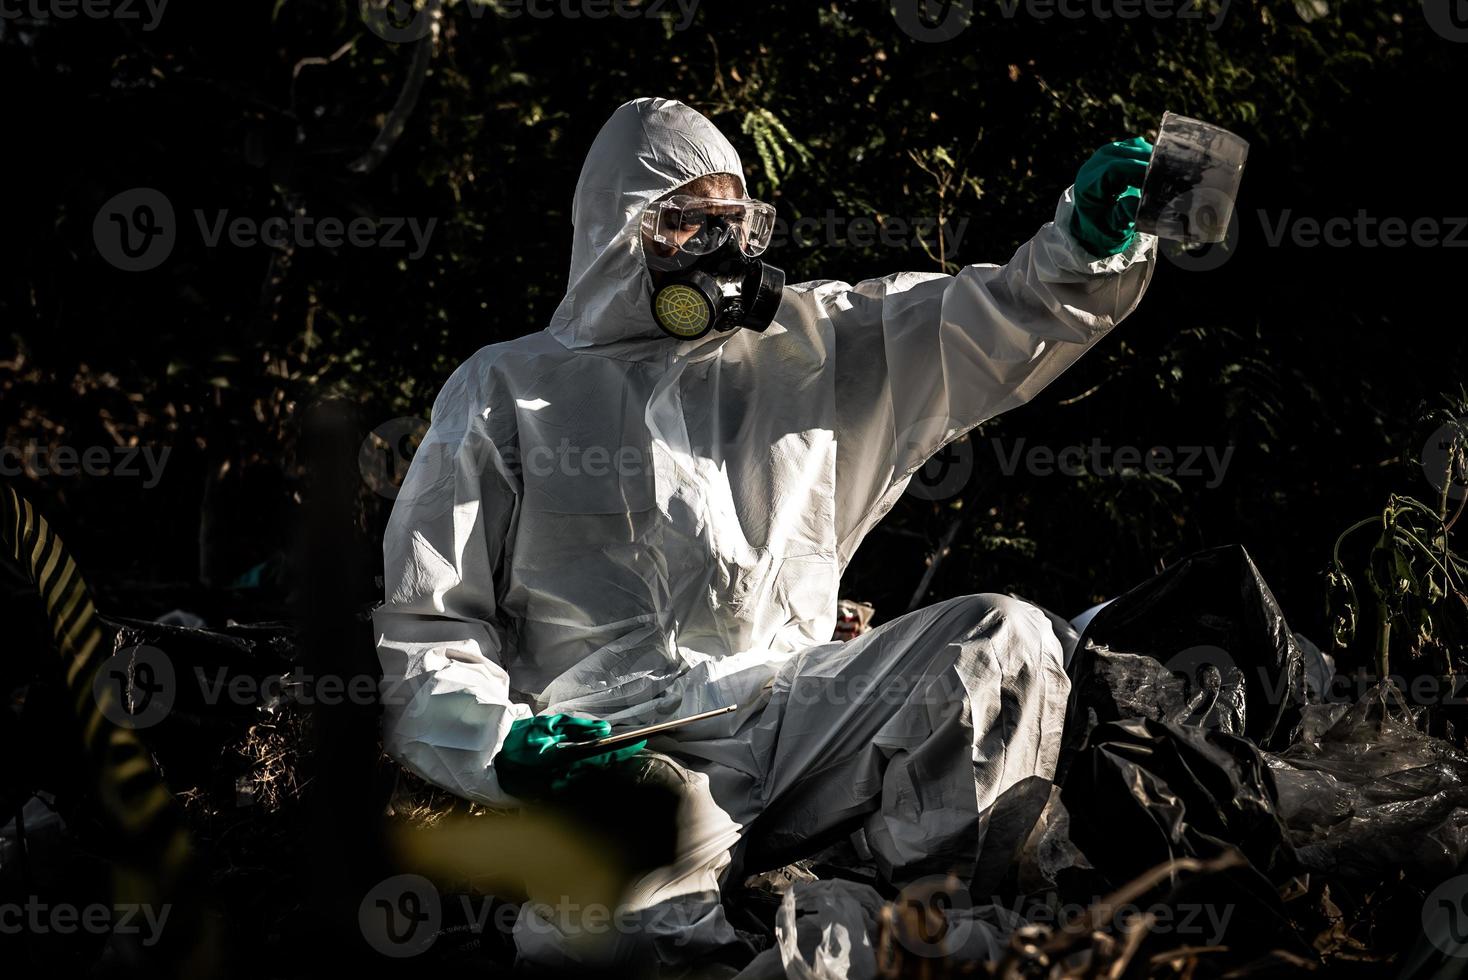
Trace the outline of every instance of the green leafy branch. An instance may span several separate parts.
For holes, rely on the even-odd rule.
[[[1449,619],[1461,626],[1468,617],[1468,563],[1453,547],[1451,532],[1462,515],[1468,493],[1454,504],[1453,488],[1461,489],[1468,464],[1468,427],[1460,409],[1442,428],[1441,495],[1435,507],[1413,497],[1392,495],[1382,513],[1349,526],[1337,539],[1328,576],[1328,606],[1334,642],[1343,649],[1356,641],[1363,603],[1341,552],[1346,539],[1366,527],[1378,530],[1363,572],[1370,591],[1374,616],[1373,652],[1381,678],[1389,676],[1393,634],[1407,633],[1409,653],[1418,658],[1432,648],[1442,652],[1445,677],[1455,677],[1454,655],[1448,640]]]
[[[787,150],[792,151],[802,165],[809,165],[812,158],[809,149],[792,135],[787,127],[771,110],[762,107],[747,110],[740,130],[753,141],[765,175],[772,189],[778,186],[782,179],[794,173],[794,166],[787,154]]]

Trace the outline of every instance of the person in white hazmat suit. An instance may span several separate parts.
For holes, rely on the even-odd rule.
[[[1002,265],[970,265],[954,275],[903,273],[854,285],[824,280],[785,287],[768,330],[714,331],[689,342],[669,337],[654,320],[644,212],[688,186],[744,188],[740,156],[709,120],[679,101],[641,98],[618,108],[592,144],[576,189],[570,285],[547,330],[477,351],[443,386],[385,535],[386,600],[375,612],[387,752],[416,775],[466,798],[502,808],[522,803],[503,775],[582,732],[555,719],[574,715],[593,735],[737,704],[739,711],[655,738],[646,752],[676,771],[681,801],[677,861],[641,879],[623,899],[638,928],[596,947],[598,956],[619,956],[634,945],[670,963],[734,938],[718,898],[735,853],[789,861],[808,843],[860,828],[881,874],[893,884],[956,868],[971,873],[1015,788],[1053,775],[1068,688],[1060,643],[1041,609],[998,594],[960,596],[901,617],[844,644],[831,642],[842,570],[928,457],[982,422],[1032,399],[1138,305],[1154,265],[1156,240],[1128,228],[1145,152],[1092,186],[1066,190],[1051,221]],[[591,954],[526,904],[515,927],[518,954],[529,962],[568,964]]]

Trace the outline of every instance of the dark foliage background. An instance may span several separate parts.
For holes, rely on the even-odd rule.
[[[370,174],[352,172],[412,75],[413,45],[388,43],[364,27],[355,3],[323,0],[172,1],[155,30],[119,20],[0,19],[0,75],[11,115],[0,410],[7,445],[141,445],[171,448],[162,480],[32,474],[21,481],[55,516],[104,596],[137,617],[185,604],[215,617],[265,612],[288,591],[301,494],[294,446],[304,407],[327,397],[352,401],[363,433],[395,417],[425,416],[446,374],[475,348],[542,328],[565,286],[571,193],[585,149],[611,109],[645,93],[683,98],[709,114],[742,149],[753,193],[776,202],[783,216],[938,216],[967,225],[951,262],[1002,261],[1040,225],[1089,152],[1104,141],[1153,132],[1164,109],[1216,121],[1251,141],[1238,240],[1224,265],[1202,273],[1164,262],[1140,311],[1032,405],[986,425],[974,437],[975,475],[953,501],[904,500],[849,569],[844,594],[876,602],[882,619],[908,608],[936,542],[960,521],[924,599],[1011,589],[1068,615],[1135,583],[1165,562],[1207,545],[1241,541],[1255,557],[1297,627],[1325,642],[1323,570],[1336,534],[1396,491],[1432,495],[1416,459],[1429,431],[1422,414],[1463,382],[1466,340],[1457,294],[1467,253],[1449,248],[1269,246],[1260,216],[1445,218],[1468,213],[1456,140],[1468,49],[1434,34],[1416,2],[1234,0],[1213,32],[1201,20],[1008,18],[998,2],[978,2],[973,26],[946,43],[922,43],[901,32],[887,2],[704,1],[681,32],[677,17],[512,19],[469,0],[447,7],[418,100],[396,145]],[[427,254],[410,262],[402,249],[205,246],[193,210],[244,216],[398,216],[437,221]],[[1220,485],[1204,477],[1003,475],[993,441],[1004,446],[1234,447]],[[162,190],[179,216],[178,245],[160,268],[131,274],[108,265],[93,242],[93,219],[107,199],[134,186]],[[928,251],[830,240],[787,244],[772,256],[796,281],[938,268]],[[363,488],[362,530],[378,534],[388,502]],[[377,568],[341,567],[339,574],[368,599]],[[262,586],[236,581],[264,562]],[[940,199],[936,176],[959,172]]]

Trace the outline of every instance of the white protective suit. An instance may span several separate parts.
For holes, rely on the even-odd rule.
[[[971,265],[955,275],[904,273],[855,285],[822,280],[787,287],[773,326],[677,342],[655,327],[638,220],[645,206],[695,178],[720,172],[743,176],[737,152],[706,118],[679,102],[644,98],[619,107],[593,143],[576,189],[570,287],[547,330],[478,351],[445,383],[392,515],[385,542],[386,600],[376,613],[387,751],[415,774],[463,796],[494,805],[511,805],[491,763],[515,719],[562,711],[632,726],[737,703],[743,709],[653,743],[675,763],[687,787],[679,863],[639,883],[627,904],[651,911],[642,936],[668,934],[664,958],[732,938],[716,896],[736,843],[764,861],[783,859],[819,834],[859,826],[889,880],[974,865],[1000,814],[999,799],[1053,774],[1068,689],[1058,640],[1040,609],[1003,595],[962,596],[897,619],[846,644],[831,643],[839,580],[852,555],[930,455],[982,422],[1031,399],[1136,307],[1152,273],[1155,239],[1141,234],[1127,252],[1096,261],[1069,236],[1070,191],[1049,222],[1004,265]],[[541,961],[576,955],[527,906],[515,933],[522,957]]]

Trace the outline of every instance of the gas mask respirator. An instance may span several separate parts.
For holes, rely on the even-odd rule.
[[[660,273],[652,295],[652,314],[660,329],[680,340],[696,340],[712,330],[726,331],[744,327],[760,332],[768,328],[780,305],[785,279],[785,272],[759,259],[770,243],[775,213],[773,206],[753,199],[723,199],[678,195],[652,204],[644,213],[642,224],[647,265]]]

